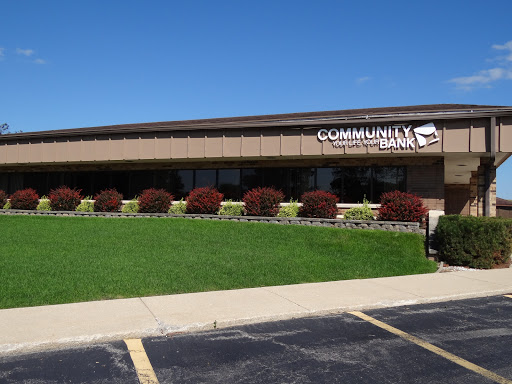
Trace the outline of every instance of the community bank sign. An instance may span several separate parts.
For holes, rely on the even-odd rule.
[[[433,144],[439,141],[437,130],[434,123],[429,123],[412,129],[412,125],[396,125],[365,127],[338,128],[326,129],[319,129],[317,136],[319,141],[330,141],[335,148],[346,148],[367,146],[370,147],[377,147],[380,149],[399,149],[406,150],[410,149],[414,150],[418,146],[419,148]]]

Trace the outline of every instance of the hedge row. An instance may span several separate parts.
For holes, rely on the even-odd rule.
[[[512,250],[512,220],[508,219],[492,217],[479,217],[455,215],[440,216],[435,235],[441,260],[452,265],[456,265],[467,266],[475,268],[491,268],[495,265],[505,263],[510,257]]]
[[[279,207],[284,198],[282,191],[267,187],[257,187],[245,193],[243,197],[243,205],[237,204],[230,201],[221,206],[224,195],[212,187],[205,187],[192,190],[184,201],[172,205],[173,195],[162,189],[147,188],[135,199],[131,201],[122,208],[122,212],[161,213],[175,213],[241,215],[272,217],[279,216],[284,217],[327,218],[336,218],[338,198],[331,193],[319,190],[304,193],[300,199],[301,207],[293,200],[288,207]],[[114,189],[104,190],[94,196],[94,202],[89,201],[92,197],[83,198],[78,190],[63,186],[49,192],[49,197],[43,197],[39,203],[39,196],[36,191],[30,188],[18,191],[11,195],[7,208],[30,210],[38,209],[43,210],[69,211],[74,210],[82,211],[115,212],[121,209],[123,196]],[[381,205],[378,218],[387,221],[421,221],[427,212],[418,196],[396,191],[382,195]],[[373,219],[373,214],[368,205],[368,201],[364,200],[363,206],[350,209],[346,212],[347,219],[364,220]],[[0,206],[4,207],[8,196],[0,190]]]

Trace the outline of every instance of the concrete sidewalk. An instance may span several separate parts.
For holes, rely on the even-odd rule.
[[[375,308],[445,301],[512,293],[512,268],[486,271],[469,271],[330,282],[175,295],[126,299],[0,310],[0,355],[21,353],[131,337],[136,338],[210,329],[252,323]]]

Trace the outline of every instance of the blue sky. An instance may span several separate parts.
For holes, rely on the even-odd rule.
[[[512,1],[506,0],[481,2],[453,1],[292,1],[116,1],[17,1],[0,2],[0,122],[8,123],[12,130],[33,131],[129,123],[371,107],[445,103],[512,105]],[[498,196],[512,199],[512,159],[498,169]]]

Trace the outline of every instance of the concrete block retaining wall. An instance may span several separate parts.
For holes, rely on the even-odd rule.
[[[26,210],[0,209],[0,214],[5,215],[29,215],[52,216],[96,217],[130,217],[134,218],[147,217],[164,218],[175,217],[191,219],[216,220],[222,220],[244,222],[249,222],[272,223],[286,225],[301,225],[344,228],[365,229],[417,233],[425,235],[425,230],[419,227],[419,223],[407,222],[385,221],[364,221],[333,219],[313,218],[290,218],[268,217],[244,216],[228,216],[201,214],[191,214],[179,215],[163,213],[132,213],[110,212],[87,212],[65,211],[40,211]]]

